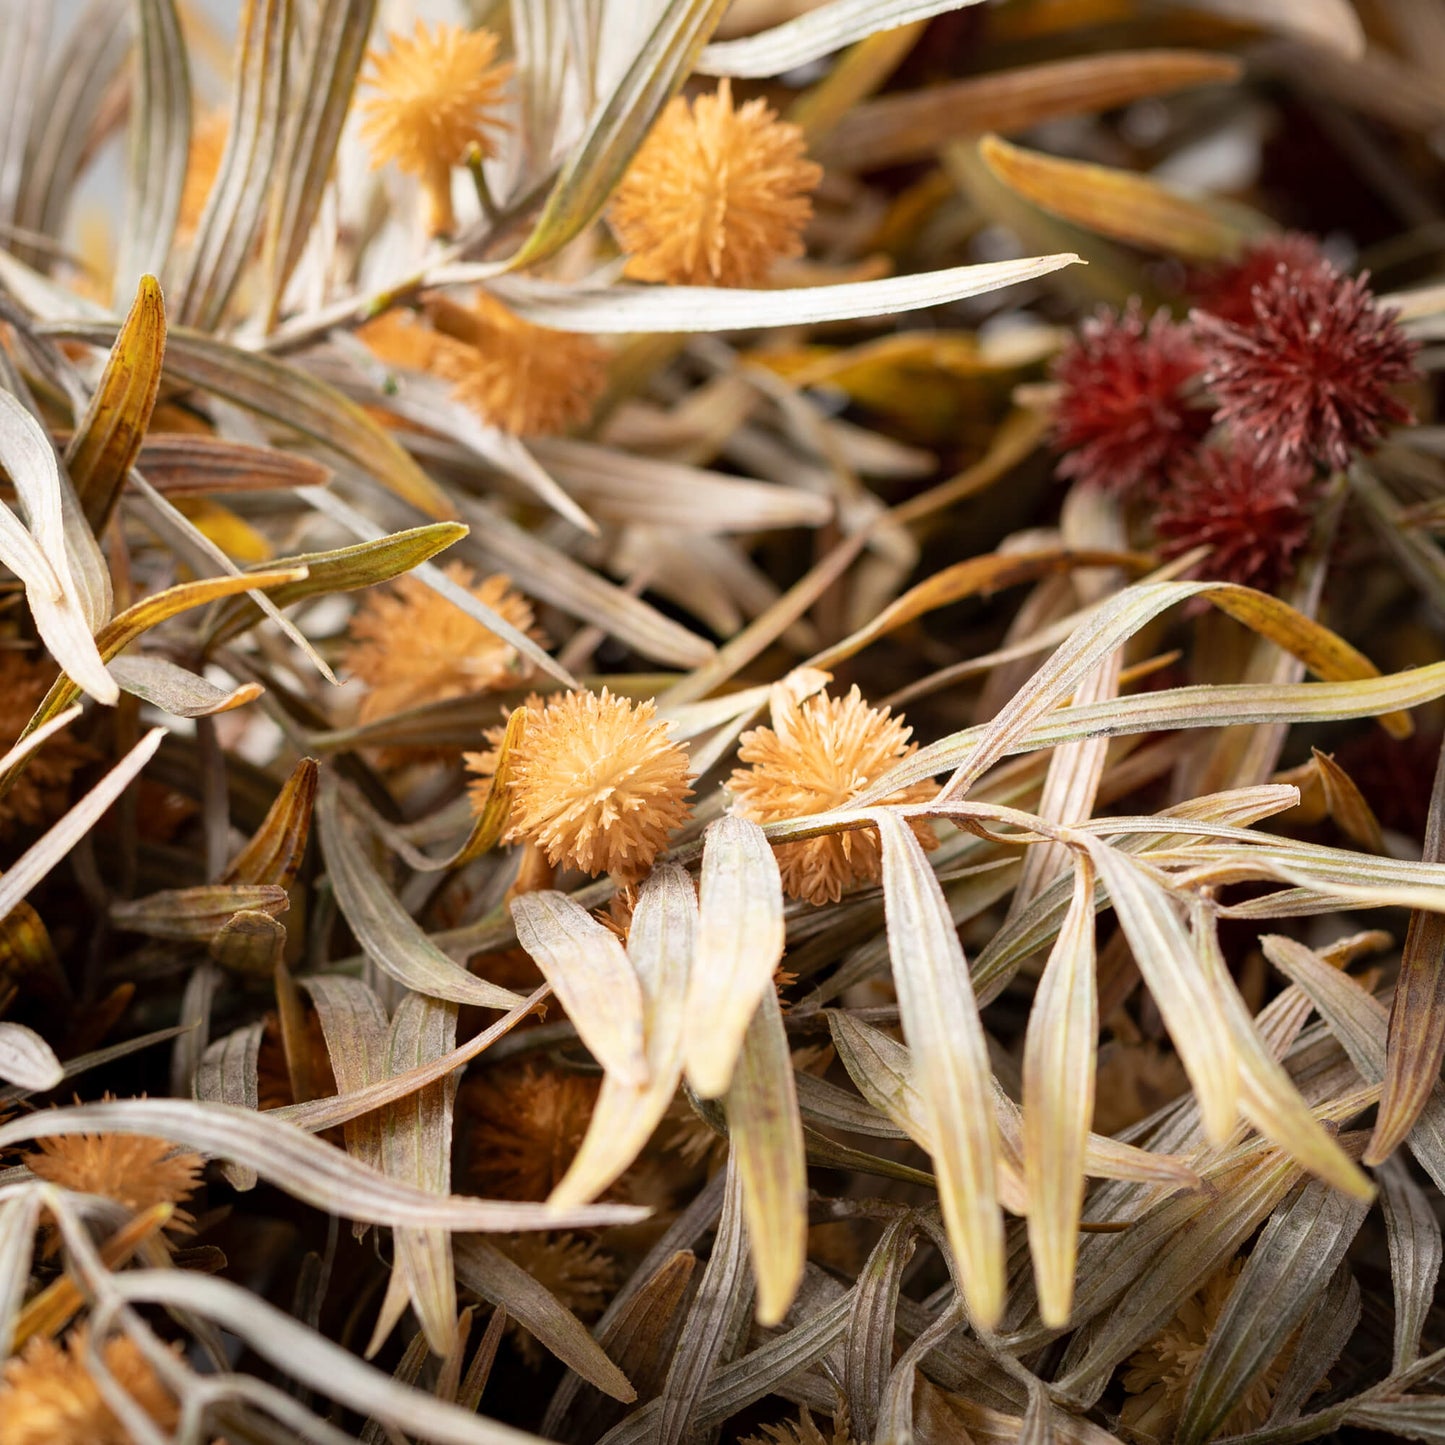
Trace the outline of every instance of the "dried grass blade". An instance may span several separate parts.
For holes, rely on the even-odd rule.
[[[208,1045],[196,1067],[192,1081],[192,1097],[203,1102],[215,1102],[251,1110],[259,1110],[259,1053],[264,1027],[260,1021],[237,1029]],[[257,1182],[256,1171],[226,1163],[222,1169],[228,1183],[240,1193],[254,1188]]]
[[[1107,760],[1108,739],[1098,738],[1054,750],[1037,809],[1039,817],[1064,825],[1086,821],[1092,816]],[[1029,846],[1009,912],[1010,919],[1026,908],[1067,865],[1067,851],[1060,843],[1048,842]],[[1117,651],[1082,683],[1074,702],[1084,705],[1118,695],[1121,656]]]
[[[1202,85],[1223,84],[1239,79],[1242,67],[1230,56],[1199,51],[1131,49],[1123,52],[1064,59],[954,81],[890,95],[854,107],[825,138],[818,152],[831,164],[855,171],[928,159],[950,141],[985,131],[1009,134],[1059,116],[1093,113],[1144,98]]]
[[[97,536],[104,530],[139,452],[159,390],[165,346],[166,320],[161,288],[153,275],[141,276],[135,298],[113,346],[87,411],[78,424],[65,453],[65,461],[87,524]]]
[[[494,567],[503,570],[528,594],[605,630],[649,658],[666,665],[688,668],[702,665],[717,656],[711,643],[491,509],[462,502],[462,510],[474,527],[468,545]],[[558,676],[560,666],[548,657],[545,669]]]
[[[46,237],[58,237],[62,232],[72,191],[86,161],[89,138],[103,108],[106,95],[131,48],[130,4],[125,0],[91,0],[50,62],[42,84],[48,104],[31,128],[15,215],[17,225]],[[22,260],[35,261],[38,257],[27,248],[15,247]]]
[[[696,1413],[710,1379],[733,1340],[738,1319],[750,1305],[754,1286],[746,1268],[742,1185],[735,1159],[730,1153],[722,1209],[711,1254],[669,1365],[666,1381],[654,1413],[661,1418],[647,1421],[645,1438],[655,1440],[656,1445],[677,1445],[697,1426]],[[640,1410],[604,1438],[608,1445],[630,1445],[628,1425],[633,1421],[642,1423]]]
[[[690,877],[676,864],[657,864],[639,889],[626,948],[642,994],[645,1047],[649,1075],[645,1085],[628,1084],[612,1073],[605,1073],[585,1136],[567,1171],[549,1197],[549,1204],[561,1207],[594,1199],[618,1179],[642,1151],[676,1094],[683,1067],[682,1037],[687,1015],[687,998],[698,923],[697,900]]]
[[[596,1205],[559,1212],[537,1204],[434,1195],[369,1169],[335,1148],[268,1114],[190,1100],[135,1098],[37,1112],[0,1124],[0,1146],[52,1136],[107,1132],[156,1136],[213,1157],[229,1159],[255,1169],[259,1175],[304,1203],[339,1216],[382,1225],[486,1232],[552,1228],[582,1228],[636,1221],[647,1211],[624,1205]]]
[[[389,1026],[386,1013],[374,990],[360,980],[340,976],[312,975],[301,981],[316,1010],[339,1095],[343,1097],[354,1094],[385,1078]],[[343,1121],[343,1135],[346,1151],[363,1164],[380,1172],[382,1165],[382,1115],[370,1109]],[[325,1101],[315,1101],[279,1115],[304,1128],[313,1128],[309,1120],[294,1115]],[[354,1225],[359,1236],[365,1226]]]
[[[236,442],[204,434],[174,433],[153,433],[143,439],[136,464],[154,489],[166,497],[271,490],[286,490],[326,486],[332,475],[330,468],[307,457],[273,448]]]
[[[744,1212],[757,1287],[757,1320],[764,1327],[780,1323],[793,1301],[803,1274],[807,1252],[808,1195],[803,1131],[793,1079],[792,1059],[776,996],[769,987],[757,1005],[740,1050],[724,1103],[731,1145],[741,1183]]]
[[[1296,1420],[1305,1401],[1315,1393],[1323,1373],[1332,1370],[1359,1323],[1362,1311],[1360,1289],[1347,1263],[1339,1267],[1314,1311],[1309,1330],[1309,1348],[1296,1351],[1276,1386],[1273,1405],[1266,1426],[1272,1427]]]
[[[1080,261],[1078,255],[1063,253],[1011,261],[980,264],[879,280],[804,287],[774,291],[679,286],[645,287],[623,283],[603,288],[566,287],[540,280],[515,278],[493,286],[510,307],[538,324],[592,334],[676,333],[763,328],[893,314],[957,301],[1037,278]],[[439,280],[459,284],[474,278],[466,268],[458,267],[442,271]]]
[[[1400,960],[1399,974],[1391,1007],[1381,1103],[1364,1162],[1381,1163],[1401,1144],[1424,1108],[1445,1060],[1445,913],[1412,911]],[[1443,748],[1435,770],[1421,861],[1428,863],[1445,863],[1445,752]]]
[[[509,1010],[521,1002],[520,996],[476,977],[433,944],[394,895],[365,854],[353,823],[343,815],[335,788],[323,787],[316,803],[322,852],[341,912],[367,954],[380,970],[409,988],[443,1000]]]
[[[922,1361],[968,1321],[962,1303],[955,1298],[910,1344],[894,1365],[880,1404],[876,1438],[877,1445],[907,1445],[915,1439],[914,1410],[918,1371]]]
[[[759,1004],[771,989],[773,974],[783,954],[785,935],[781,881],[773,851],[760,826],[748,820],[728,815],[710,826],[705,836],[700,887],[700,916],[683,1029],[684,1060],[689,1084],[704,1098],[719,1098],[727,1091],[735,1062]]]
[[[1178,7],[1196,11],[1206,11],[1246,24],[1275,30],[1285,35],[1336,52],[1345,59],[1358,60],[1364,56],[1367,41],[1359,16],[1347,0],[1170,0]]]
[[[262,912],[273,915],[283,912],[289,907],[285,891],[273,885],[244,885],[226,884],[164,890],[133,900],[116,900],[110,907],[111,920],[121,927],[153,938],[198,941],[207,941],[236,912]]]
[[[376,11],[376,0],[343,0],[321,6],[311,25],[301,77],[287,89],[290,96],[299,96],[299,105],[292,103],[279,167],[280,179],[266,234],[263,264],[266,275],[267,300],[263,309],[269,326],[273,322],[287,283],[307,243],[318,214]]]
[[[0,560],[25,583],[26,598],[37,628],[50,653],[88,695],[113,706],[120,689],[106,671],[93,634],[107,619],[97,615],[82,578],[75,577],[59,472],[48,437],[26,407],[11,392],[0,390],[0,464],[9,476],[29,524],[28,531],[9,508],[0,504]],[[87,533],[91,550],[95,548],[94,538]]]
[[[417,568],[467,535],[468,530],[462,523],[438,522],[319,553],[301,554],[270,566],[289,564],[305,571],[304,577],[275,589],[269,600],[273,611],[316,597],[355,590],[385,582]],[[262,611],[253,597],[238,600],[219,610],[207,641],[212,646],[234,638],[261,620]],[[499,635],[506,635],[507,623],[497,617]],[[482,609],[490,617],[490,609]]]
[[[1216,915],[1202,901],[1193,907],[1192,936],[1205,976],[1219,1000],[1238,1062],[1240,1112],[1257,1130],[1296,1160],[1300,1165],[1348,1196],[1368,1202],[1375,1196],[1373,1184],[1316,1119],[1286,1071],[1267,1048],[1234,983],[1218,941]]]
[[[457,1079],[453,1072],[389,1105],[382,1119],[382,1163],[386,1174],[434,1194],[446,1195],[450,1188],[453,1118]],[[395,1229],[396,1267],[405,1283],[408,1297],[433,1353],[448,1356],[456,1342],[457,1296],[450,1235],[444,1229]],[[392,1020],[388,1042],[387,1073],[395,1074],[422,1067],[455,1048],[457,1005],[410,994],[401,1001]],[[382,1342],[373,1338],[370,1355]]]
[[[1240,253],[1249,235],[1238,223],[1225,219],[1218,208],[1186,198],[1137,173],[1090,163],[1060,159],[1011,145],[994,134],[979,142],[979,155],[994,177],[1048,213],[1102,235],[1140,247],[1201,261],[1229,260]]]
[[[1266,958],[1290,980],[1305,991],[1367,1085],[1379,1085],[1386,1067],[1387,1009],[1352,978],[1325,962],[1319,955],[1297,941],[1280,935],[1262,935],[1260,941]],[[1406,1142],[1438,1188],[1445,1189],[1445,1089],[1436,1083]]]
[[[1191,1379],[1178,1426],[1178,1445],[1199,1445],[1216,1435],[1254,1382],[1269,1367],[1325,1289],[1368,1213],[1369,1203],[1343,1195],[1316,1180],[1274,1214],[1254,1246],[1216,1322]]]
[[[525,268],[554,254],[587,227],[601,211],[661,109],[679,91],[728,4],[728,0],[674,0],[660,12],[655,27],[623,75],[592,116],[585,134],[573,150],[552,188],[536,225],[509,264],[509,269]]]
[[[203,677],[159,656],[119,656],[109,663],[109,671],[122,690],[175,716],[191,718],[211,716],[246,705],[260,696],[265,689],[257,682],[247,682],[230,689],[220,688]]]
[[[700,74],[758,78],[775,76],[818,59],[875,34],[977,4],[981,0],[833,0],[764,31],[743,38],[709,44],[702,52],[696,67]]]
[[[917,1086],[923,1099],[943,1214],[972,1317],[981,1328],[991,1328],[1002,1315],[1005,1285],[1004,1244],[997,1188],[998,1149],[992,1095],[992,1071],[967,966],[942,890],[917,838],[896,812],[880,809],[875,815],[882,843],[883,885],[889,947],[903,1027],[913,1055]]]
[[[238,25],[233,104],[221,164],[197,227],[190,263],[175,309],[180,321],[205,332],[217,329],[259,234],[281,144],[287,89],[287,62],[292,26],[291,0],[246,0]]]
[[[857,1439],[873,1440],[893,1357],[898,1301],[905,1267],[914,1252],[915,1226],[905,1218],[889,1223],[857,1278],[846,1338],[844,1381],[850,1427]]]
[[[1395,1310],[1392,1371],[1398,1374],[1414,1365],[1419,1356],[1423,1330],[1434,1299],[1442,1261],[1442,1237],[1440,1224],[1423,1189],[1415,1182],[1402,1162],[1393,1158],[1381,1165],[1377,1176],[1381,1185]]]
[[[0,1201],[0,1348],[8,1357],[13,1347],[15,1326],[29,1282],[34,1243],[42,1201],[41,1191],[29,1189]]]
[[[238,1337],[274,1366],[360,1414],[375,1416],[441,1445],[539,1445],[538,1438],[403,1385],[243,1287],[218,1279],[175,1269],[130,1271],[109,1281],[117,1297],[136,1304],[151,1303],[197,1314]]]
[[[1123,1236],[1097,1236],[1108,1243],[1079,1280],[1078,1303],[1091,1315],[1112,1297],[1116,1302],[1091,1331],[1076,1334],[1057,1384],[1060,1391],[1091,1405],[1106,1385],[1117,1365],[1161,1328],[1196,1288],[1236,1253],[1240,1245],[1280,1203],[1300,1176],[1298,1165],[1273,1151],[1254,1150],[1212,1172],[1210,1200],[1188,1196],[1164,1202],[1145,1218],[1157,1228],[1147,1232],[1161,1247],[1146,1248],[1144,1220]]]
[[[147,733],[113,769],[14,863],[0,879],[0,919],[4,918],[75,846],[113,804],[150,760],[166,733],[166,729],[156,728]]]
[[[1071,1313],[1079,1223],[1082,1211],[1087,1144],[1094,1104],[1098,1009],[1095,978],[1094,869],[1084,853],[1075,862],[1073,894],[1068,912],[1037,988],[1026,1031],[1023,1065],[1023,1156],[1025,1184],[1029,1201],[1028,1236],[1034,1266],[1041,1317],[1047,1326],[1066,1326]]]
[[[1177,912],[1174,900],[1127,855],[1095,838],[1085,844],[1109,895],[1138,967],[1157,1005],[1198,1098],[1205,1129],[1211,1140],[1222,1144],[1235,1123],[1239,1086],[1238,1062],[1221,1005]]]
[[[644,1006],[640,981],[619,940],[570,897],[554,890],[521,894],[510,903],[518,940],[552,987],[584,1043],[604,1069],[625,1084],[645,1086],[651,1074],[644,1045]]]
[[[461,1283],[487,1301],[499,1305],[561,1361],[590,1384],[612,1398],[629,1404],[637,1398],[631,1383],[572,1312],[543,1284],[486,1239],[468,1237],[455,1242],[457,1276]]]
[[[296,877],[309,837],[320,769],[315,759],[303,758],[293,770],[255,832],[221,875],[220,882],[267,883],[289,888]]]
[[[331,457],[362,471],[431,518],[444,521],[455,516],[450,500],[393,438],[358,405],[307,371],[180,326],[168,330],[165,379],[183,386],[195,386],[311,438]],[[46,334],[108,348],[115,342],[116,323],[63,323],[43,328]]]
[[[184,186],[190,140],[192,101],[186,47],[174,0],[138,0],[138,93],[131,112],[127,199],[115,273],[117,288],[126,288],[142,274],[158,274],[170,251]]]
[[[53,1050],[39,1034],[24,1025],[9,1021],[0,1021],[0,1079],[28,1090],[37,1091],[52,1089],[61,1082],[64,1076],[63,1068]]]
[[[152,628],[186,610],[250,589],[266,589],[297,580],[305,569],[283,568],[276,570],[247,574],[244,578],[230,577],[212,578],[180,584],[143,599],[116,616],[97,633],[94,640],[102,658],[108,662]],[[82,690],[68,674],[63,674],[54,684],[27,725],[22,737],[42,726],[73,703]]]
[[[0,17],[0,93],[4,98],[0,106],[0,221],[9,223],[14,217],[23,180],[26,146],[39,105],[44,52],[49,35],[51,16],[43,6],[9,7]]]

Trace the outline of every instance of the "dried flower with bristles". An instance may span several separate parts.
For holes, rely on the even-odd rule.
[[[5,1363],[0,1391],[0,1445],[131,1445],[133,1437],[106,1402],[86,1361],[87,1329],[82,1324],[69,1333],[63,1345],[41,1335],[31,1339],[22,1353]],[[99,1350],[106,1370],[162,1432],[173,1431],[179,1420],[179,1406],[163,1385],[140,1347],[128,1337],[118,1335],[107,1340]]]
[[[10,789],[0,799],[0,838],[20,827],[33,827],[49,822],[65,810],[71,777],[87,756],[87,749],[66,731],[50,739],[31,755],[24,769],[12,778]],[[35,662],[19,650],[0,651],[0,755],[12,748],[56,678],[56,668],[48,663]]]
[[[1390,390],[1415,378],[1417,345],[1400,330],[1394,311],[1379,307],[1365,275],[1350,279],[1323,258],[1295,271],[1282,266],[1252,292],[1252,317],[1238,325],[1199,310],[1191,314],[1204,361],[1204,381],[1219,403],[1214,419],[1232,429],[1238,446],[1246,446],[1265,463],[1300,465],[1318,462],[1337,471],[1347,466],[1354,452],[1373,450],[1389,425],[1410,423],[1414,416]]]
[[[763,824],[804,817],[841,808],[901,760],[918,751],[909,741],[912,730],[888,710],[869,708],[856,685],[841,699],[818,693],[795,705],[774,706],[772,727],[761,727],[742,734],[738,757],[750,767],[735,769],[727,783],[737,814]],[[879,880],[881,873],[881,844],[876,828],[850,830],[778,846],[775,850],[785,893],[815,904],[838,901],[846,887]],[[882,801],[888,805],[927,801],[937,789],[926,780],[901,789]],[[936,846],[933,830],[921,819],[911,826],[924,847]]]
[[[166,1139],[132,1134],[73,1134],[45,1137],[37,1140],[38,1152],[29,1153],[24,1162],[36,1177],[69,1190],[108,1198],[136,1215],[161,1204],[178,1205],[198,1188],[205,1162],[198,1154],[180,1151]],[[171,1217],[169,1229],[189,1233],[194,1221],[190,1213],[178,1208]]]
[[[229,111],[218,107],[201,116],[193,125],[176,229],[177,245],[187,245],[194,237],[219,172],[230,130]]]
[[[604,690],[599,693],[575,691],[553,696],[541,710],[529,708],[526,728],[511,758],[509,841],[529,841],[541,847],[553,865],[571,867],[593,875],[605,872],[624,883],[640,880],[666,845],[670,834],[690,816],[691,772],[687,753],[670,739],[670,725],[657,721],[654,702],[635,703]]]
[[[431,235],[449,233],[456,224],[451,199],[451,171],[467,161],[474,148],[485,158],[495,152],[495,132],[508,128],[498,114],[513,67],[496,63],[498,39],[491,31],[439,24],[433,35],[419,18],[411,39],[394,32],[387,36],[387,50],[371,49],[366,56],[372,68],[362,81],[381,93],[363,102],[362,136],[370,143],[375,168],[391,161],[420,179],[427,207],[427,228]]]
[[[428,311],[438,342],[430,369],[452,384],[452,395],[490,424],[512,434],[523,436],[556,434],[586,422],[608,383],[608,351],[594,338],[535,325],[521,318],[491,296],[480,290],[466,307],[437,297],[428,303]]]
[[[1216,1273],[1182,1305],[1162,1331],[1129,1359],[1121,1380],[1128,1396],[1119,1418],[1134,1439],[1171,1439],[1189,1392],[1190,1384],[1244,1263],[1238,1258]],[[1266,1369],[1251,1383],[1240,1402],[1214,1433],[1231,1436],[1260,1427],[1268,1416],[1277,1387],[1300,1342],[1302,1325]]]
[[[1196,308],[1231,323],[1247,326],[1253,321],[1253,295],[1256,288],[1270,280],[1280,268],[1296,273],[1324,259],[1319,244],[1313,237],[1301,232],[1286,232],[1257,241],[1236,261],[1191,269],[1185,282]]]
[[[521,1201],[544,1201],[568,1171],[590,1123],[600,1085],[599,1078],[530,1061],[495,1066],[468,1080],[459,1091],[456,1114],[462,1134],[463,1174],[468,1186],[483,1197]]]
[[[694,285],[753,286],[763,281],[776,261],[803,255],[802,233],[812,214],[810,195],[822,177],[821,167],[806,158],[804,133],[798,126],[780,120],[763,99],[753,99],[734,109],[729,79],[722,79],[715,94],[698,96],[691,106],[682,96],[672,99],[654,125],[614,194],[607,219],[628,257],[627,274],[640,280]]]
[[[1244,450],[1210,447],[1180,466],[1162,496],[1153,521],[1165,558],[1174,558],[1204,544],[1213,549],[1195,570],[1201,576],[1273,591],[1292,575],[1296,559],[1310,537],[1312,519],[1308,501],[1310,475],[1297,466],[1259,460]]]
[[[1054,416],[1053,445],[1065,454],[1056,469],[1060,476],[1121,494],[1156,489],[1180,460],[1193,450],[1211,426],[1207,412],[1191,404],[1189,390],[1199,372],[1200,358],[1189,331],[1159,310],[1147,323],[1137,299],[1121,314],[1105,306],[1081,324],[1078,333],[1056,360],[1052,373],[1062,385]]]
[[[798,1419],[780,1424],[762,1425],[760,1434],[745,1436],[739,1445],[854,1445],[850,1429],[846,1407],[840,1405],[832,1423],[832,1430],[826,1435],[815,1421],[807,1406],[801,1406]]]
[[[369,687],[358,712],[362,723],[427,703],[526,684],[533,666],[507,642],[418,578],[408,575],[385,587],[373,588],[349,621],[351,643],[343,655],[346,668]],[[541,640],[530,603],[511,588],[509,578],[497,573],[479,581],[467,565],[453,561],[444,568],[445,575],[521,632]]]
[[[619,1271],[615,1260],[592,1241],[570,1233],[524,1233],[492,1236],[492,1242],[535,1281],[556,1297],[567,1310],[586,1323],[598,1318],[618,1284]],[[512,1319],[507,1323],[522,1358],[532,1369],[540,1368],[550,1356],[522,1324]]]

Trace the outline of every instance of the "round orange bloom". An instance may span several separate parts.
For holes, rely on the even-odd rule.
[[[452,395],[478,413],[488,423],[514,435],[542,435],[562,432],[587,420],[608,382],[608,350],[594,338],[538,326],[523,319],[485,292],[478,292],[466,307],[436,296],[427,307],[439,342],[429,368],[452,385]]]
[[[416,577],[404,576],[388,587],[373,589],[350,620],[351,644],[343,655],[346,668],[370,689],[360,707],[360,721],[367,722],[427,703],[525,684],[533,666],[508,643]],[[530,603],[511,588],[509,578],[497,573],[479,581],[467,565],[453,561],[444,568],[445,575],[523,633],[540,638]]]
[[[386,51],[371,49],[367,57],[372,69],[363,81],[381,93],[364,103],[365,117],[361,132],[371,145],[374,167],[390,161],[421,179],[427,204],[429,234],[447,233],[455,226],[450,193],[452,168],[465,162],[473,146],[485,157],[495,152],[493,133],[506,127],[496,114],[513,66],[495,63],[499,40],[493,32],[440,24],[432,35],[419,18],[412,39],[391,32]]]
[[[0,1391],[0,1441],[5,1445],[129,1445],[133,1438],[105,1401],[85,1361],[86,1331],[83,1325],[70,1333],[64,1347],[41,1335],[30,1340],[23,1352],[5,1363]],[[107,1340],[100,1350],[106,1369],[161,1430],[169,1432],[178,1424],[180,1410],[141,1350],[129,1337],[117,1336]]]
[[[799,818],[842,808],[894,765],[917,750],[903,721],[866,705],[855,685],[844,698],[815,695],[794,707],[774,711],[774,728],[762,727],[743,734],[738,758],[752,767],[735,769],[728,781],[738,815],[763,823]],[[875,828],[846,831],[778,846],[775,850],[785,893],[815,904],[837,901],[846,887],[881,878],[881,843]],[[884,800],[890,804],[920,802],[934,796],[934,784],[924,781],[899,790]],[[927,848],[937,845],[931,827],[919,820],[913,830]]]
[[[606,871],[624,883],[642,878],[667,843],[669,836],[690,814],[690,765],[686,752],[669,738],[669,725],[656,721],[653,702],[634,704],[603,689],[600,694],[580,690],[556,695],[541,710],[529,709],[526,729],[511,759],[509,841],[530,841],[542,849],[553,866],[568,866],[595,875]]]
[[[160,1204],[177,1204],[197,1189],[205,1163],[197,1153],[177,1152],[175,1146],[162,1138],[127,1134],[76,1134],[45,1137],[37,1141],[39,1149],[24,1160],[35,1176],[70,1190],[108,1198],[137,1214]],[[189,1232],[191,1215],[178,1209],[171,1219],[171,1228]]]
[[[698,285],[749,286],[762,282],[776,260],[803,255],[802,233],[812,214],[810,194],[823,175],[820,166],[806,159],[804,135],[798,126],[780,121],[764,100],[754,99],[734,109],[729,80],[723,78],[715,94],[699,96],[691,106],[681,97],[674,98],[661,114],[614,195],[608,216],[620,245],[629,255],[627,274],[642,280]]]

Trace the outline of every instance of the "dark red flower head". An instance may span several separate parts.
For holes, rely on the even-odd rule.
[[[1254,320],[1253,293],[1256,287],[1270,280],[1281,267],[1290,272],[1300,272],[1324,259],[1319,246],[1313,237],[1301,232],[1287,232],[1261,240],[1250,247],[1240,260],[1226,264],[1191,269],[1185,281],[1197,308],[1223,320],[1248,328]]]
[[[1301,466],[1264,463],[1247,451],[1208,447],[1180,466],[1163,496],[1154,522],[1164,557],[1172,558],[1205,544],[1213,549],[1197,570],[1199,575],[1273,591],[1293,573],[1296,556],[1309,538],[1312,520],[1308,502],[1310,476]]]
[[[1335,470],[1347,466],[1352,450],[1371,451],[1391,423],[1409,423],[1414,417],[1389,389],[1413,378],[1416,347],[1397,326],[1394,311],[1380,309],[1365,277],[1348,278],[1323,258],[1299,270],[1279,269],[1252,292],[1253,319],[1240,326],[1200,310],[1191,314],[1205,361],[1205,382],[1220,403],[1214,419],[1235,429],[1238,443],[1257,453],[1263,463],[1321,462]]]
[[[1200,357],[1188,330],[1161,311],[1146,323],[1136,299],[1122,315],[1106,307],[1080,325],[1079,333],[1055,362],[1054,375],[1062,383],[1053,436],[1054,445],[1065,454],[1057,469],[1060,476],[1119,492],[1150,489],[1159,486],[1172,467],[1193,449],[1211,425],[1206,412],[1189,404],[1186,391],[1200,371]]]

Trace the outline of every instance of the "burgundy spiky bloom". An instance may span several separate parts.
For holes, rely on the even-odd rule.
[[[1165,557],[1174,557],[1206,544],[1213,549],[1197,570],[1202,576],[1272,591],[1292,574],[1296,557],[1309,538],[1312,521],[1308,505],[1309,475],[1301,466],[1262,463],[1248,451],[1204,448],[1175,474],[1155,516],[1155,525]]]
[[[1205,382],[1220,403],[1214,420],[1229,425],[1242,443],[1267,463],[1321,462],[1336,470],[1346,467],[1353,450],[1373,450],[1389,424],[1413,422],[1412,414],[1389,390],[1415,376],[1416,345],[1399,329],[1394,311],[1379,308],[1366,276],[1349,278],[1322,258],[1301,270],[1280,270],[1253,290],[1251,322],[1240,326],[1198,310],[1191,314],[1205,359]]]
[[[1057,474],[1120,493],[1157,487],[1175,465],[1191,452],[1211,424],[1207,413],[1190,405],[1186,391],[1199,372],[1201,359],[1188,330],[1159,311],[1147,323],[1136,298],[1121,315],[1107,306],[1081,324],[1078,335],[1058,358],[1053,371],[1063,388],[1056,409],[1053,442],[1064,454]]]
[[[1286,232],[1260,240],[1237,261],[1221,265],[1192,268],[1186,279],[1187,288],[1194,298],[1196,307],[1228,322],[1247,327],[1254,321],[1253,294],[1256,287],[1268,282],[1282,267],[1289,272],[1300,272],[1324,260],[1318,242],[1303,232]]]

